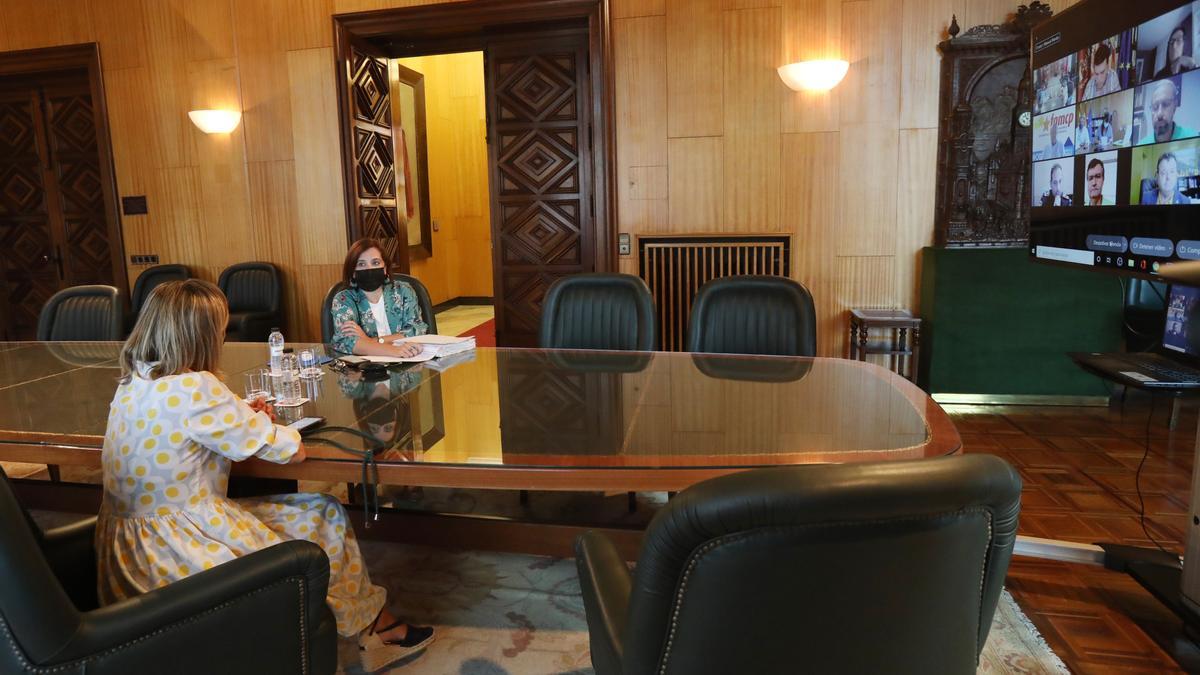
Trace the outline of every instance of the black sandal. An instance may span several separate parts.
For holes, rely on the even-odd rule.
[[[379,634],[393,629],[405,623],[402,619],[380,629],[376,626],[382,613],[382,609],[363,637],[359,639],[360,657],[362,668],[369,672],[377,671],[413,654],[422,651],[432,643],[434,638],[433,627],[409,625],[404,639],[398,640],[383,640]]]

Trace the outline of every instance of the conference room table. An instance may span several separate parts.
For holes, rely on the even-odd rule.
[[[465,488],[623,492],[678,491],[704,479],[751,468],[799,464],[913,460],[960,453],[960,437],[947,415],[927,394],[896,373],[868,363],[843,359],[489,348],[419,364],[396,365],[378,380],[324,365],[321,377],[302,380],[304,405],[275,408],[280,424],[311,416],[324,418],[325,429],[318,434],[354,451],[373,447],[381,485]],[[108,408],[119,374],[120,343],[0,343],[0,460],[99,469]],[[235,464],[234,475],[327,482],[360,482],[364,473],[362,456],[338,447],[306,440],[307,461],[283,466],[253,459]],[[238,395],[244,392],[245,372],[264,368],[269,354],[264,343],[226,343],[219,376]],[[329,354],[327,345],[293,345]],[[358,430],[362,435],[333,431],[334,427]]]

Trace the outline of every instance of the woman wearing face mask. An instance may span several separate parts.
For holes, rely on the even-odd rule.
[[[336,294],[332,302],[331,311],[336,330],[333,340],[333,347],[341,352],[361,355],[409,357],[420,353],[420,346],[403,343],[393,346],[395,339],[426,334],[428,329],[421,312],[416,293],[408,283],[391,280],[388,271],[390,265],[378,242],[372,239],[360,239],[351,246],[344,263],[343,277],[350,287]]]

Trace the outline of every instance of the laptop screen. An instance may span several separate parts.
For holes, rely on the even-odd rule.
[[[1167,304],[1166,319],[1163,336],[1163,348],[1200,358],[1200,305],[1200,288],[1176,284],[1171,286]]]

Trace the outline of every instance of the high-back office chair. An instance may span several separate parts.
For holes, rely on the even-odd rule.
[[[592,661],[597,675],[624,673],[704,674],[733,673],[973,673],[989,631],[1015,541],[1021,484],[1015,470],[997,456],[968,455],[928,460],[773,468],[738,473],[700,483],[679,494],[651,520],[633,576],[610,539],[590,531],[576,541],[576,556],[590,635]]]
[[[143,271],[136,280],[131,295],[130,313],[126,322],[126,332],[130,331],[136,322],[141,310],[150,294],[157,286],[170,281],[181,281],[191,278],[190,271],[187,266],[178,264],[155,265]]]
[[[589,273],[560,278],[551,285],[545,296],[539,333],[539,346],[543,348],[649,351],[656,349],[657,325],[652,295],[645,282],[636,276],[624,274]]]
[[[233,265],[223,270],[218,279],[218,286],[228,299],[230,316],[226,341],[266,342],[273,327],[281,327],[283,323],[281,281],[279,271],[273,264],[266,262],[248,262]]]
[[[0,634],[7,636],[0,651],[0,673],[90,673],[98,675],[149,672],[196,673],[334,673],[337,663],[336,625],[326,601],[329,559],[319,546],[307,541],[290,541],[251,554],[122,602],[98,610],[96,554],[93,545],[96,518],[44,533],[17,502],[6,475],[0,470],[0,613]]]
[[[694,300],[689,322],[687,350],[691,352],[799,356],[816,356],[816,324],[815,309],[811,294],[802,284],[788,278],[772,276],[734,276],[712,280],[700,288]]]
[[[437,334],[436,317],[428,290],[420,280],[412,276],[393,272],[390,277],[395,281],[402,281],[408,283],[414,290],[423,319],[427,325],[429,334]],[[322,341],[326,344],[330,344],[338,328],[334,324],[331,310],[333,300],[337,293],[348,287],[346,283],[339,281],[329,288],[322,304],[321,319]]]
[[[84,285],[64,289],[54,294],[43,308],[40,314],[36,336],[38,341],[110,341],[121,340],[123,336],[124,320],[120,293],[117,288],[105,285]]]
[[[1126,352],[1146,351],[1158,345],[1163,336],[1166,308],[1167,284],[1133,278],[1126,280],[1123,312],[1124,316],[1123,329]]]

